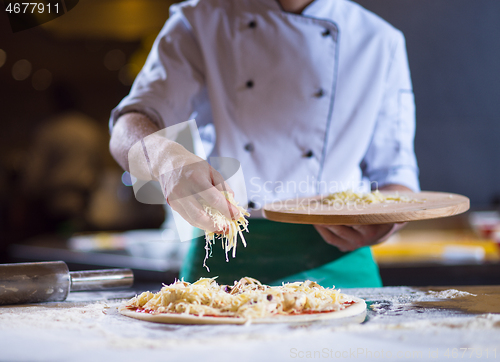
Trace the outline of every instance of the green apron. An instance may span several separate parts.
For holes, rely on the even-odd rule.
[[[266,284],[273,285],[280,285],[284,282],[290,282],[308,280],[315,281],[324,287],[348,288],[367,287],[382,287],[378,267],[373,259],[370,247],[364,247],[352,252],[345,253],[326,243],[312,225],[291,224],[274,222],[263,219],[251,219],[249,225],[249,233],[243,232],[248,245],[245,249],[239,239],[235,259],[229,254],[227,263],[220,239],[212,248],[212,256],[207,259],[206,264],[211,269],[209,273],[203,266],[203,260],[205,256],[205,240],[203,236],[193,240],[179,276],[190,283],[202,277],[217,277],[218,284],[227,284],[232,285],[234,281],[246,276],[257,279]]]

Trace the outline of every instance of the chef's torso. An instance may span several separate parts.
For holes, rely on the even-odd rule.
[[[163,127],[195,117],[208,156],[233,157],[241,163],[248,198],[257,207],[274,200],[349,189],[370,189],[368,180],[384,183],[401,183],[418,190],[417,170],[413,149],[414,120],[413,97],[402,34],[381,19],[352,2],[341,0],[315,0],[300,15],[284,12],[276,0],[204,0],[187,2],[172,7],[171,14],[129,96],[123,100],[118,109],[136,106],[140,102]]]

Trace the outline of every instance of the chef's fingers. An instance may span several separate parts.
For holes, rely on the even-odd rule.
[[[171,201],[171,207],[176,211],[187,221],[193,226],[200,228],[200,229],[212,232],[218,231],[213,221],[207,214],[204,210],[202,206],[194,196],[189,196],[184,198]]]
[[[233,191],[228,184],[224,179],[220,173],[212,167],[210,165],[210,175],[212,183],[216,189],[220,191],[224,191],[230,193],[234,198],[234,193]]]
[[[212,182],[212,183],[217,190],[226,192],[230,194],[234,197],[235,196],[234,192],[229,185],[224,179],[220,173],[212,167],[210,167],[210,175]]]
[[[240,216],[237,208],[229,203],[223,194],[214,187],[209,188],[209,189],[199,192],[198,195],[200,197],[211,207],[221,212],[226,218],[231,219],[236,219]]]
[[[337,226],[333,229],[338,232],[339,230],[343,237],[339,235],[335,232],[331,230],[332,226],[314,225],[314,226],[318,232],[327,243],[331,245],[336,246],[339,250],[343,252],[350,251],[357,249],[359,247],[351,240],[343,238],[345,237],[352,236],[354,231],[351,228],[351,231],[347,230],[348,226]],[[359,235],[354,235],[357,237]]]
[[[396,224],[378,224],[376,225],[352,225],[351,227],[355,230],[362,234],[366,242],[366,245],[373,245],[379,243],[387,238],[391,235],[395,228]]]
[[[349,226],[341,225],[329,225],[325,227],[331,232],[340,238],[346,241],[351,247],[349,250],[354,250],[359,247],[364,246],[364,242],[365,238],[363,234]]]
[[[396,224],[380,224],[378,225],[354,225],[350,226],[342,225],[322,225],[315,227],[327,243],[337,246],[342,251],[352,251],[364,246],[374,245],[387,239],[397,228]]]

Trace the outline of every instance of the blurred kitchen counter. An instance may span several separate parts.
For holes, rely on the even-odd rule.
[[[489,285],[500,284],[500,247],[493,239],[480,236],[469,224],[469,213],[447,218],[421,221],[409,223],[406,227],[383,243],[372,247],[373,254],[379,265],[384,285],[414,285],[418,286],[433,285]]]
[[[133,270],[135,278],[138,282],[146,281],[170,283],[177,277],[188,243],[181,243],[177,240],[164,240],[165,230],[157,229],[137,230],[125,232],[101,232],[75,235],[69,239],[50,235],[42,236],[19,243],[10,245],[8,250],[10,262],[50,261],[61,260],[66,262],[71,270],[81,270],[105,268],[129,268]]]
[[[493,240],[479,237],[469,225],[469,213],[452,217],[408,223],[405,228],[385,242],[372,248],[374,256],[379,265],[384,286],[412,285],[417,286],[440,285],[500,285],[500,249]],[[181,243],[163,230],[137,230],[119,233],[98,233],[74,236],[68,240],[54,237],[41,237],[10,246],[9,252],[12,262],[33,261],[62,260],[68,263],[71,270],[122,267],[133,269],[138,280],[170,283],[178,274],[183,256],[187,251],[188,243]]]

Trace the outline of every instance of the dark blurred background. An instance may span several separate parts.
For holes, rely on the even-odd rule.
[[[165,215],[161,206],[139,204],[135,199],[128,181],[107,151],[109,112],[128,92],[132,81],[144,62],[154,39],[167,17],[171,0],[83,0],[65,15],[38,27],[13,33],[5,12],[0,13],[0,113],[2,129],[0,135],[0,261],[6,261],[7,245],[48,234],[66,237],[77,232],[158,228]],[[421,188],[426,190],[455,192],[469,196],[473,207],[479,209],[496,208],[500,202],[500,153],[498,149],[500,134],[500,0],[357,0],[360,4],[384,18],[405,34],[417,108],[416,152],[420,168]]]
[[[162,206],[141,204],[135,200],[130,183],[110,155],[108,149],[109,134],[108,123],[110,111],[128,93],[131,83],[144,62],[154,39],[168,16],[168,8],[173,1],[107,0],[83,0],[71,11],[59,18],[37,27],[13,33],[5,12],[0,13],[0,113],[2,129],[0,136],[0,251],[4,259],[6,245],[40,235],[53,234],[65,237],[81,231],[122,230],[159,227],[165,218]]]

